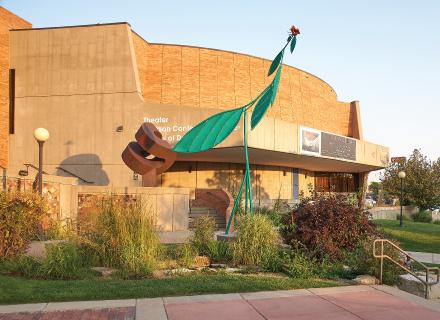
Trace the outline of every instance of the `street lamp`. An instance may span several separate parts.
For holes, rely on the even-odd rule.
[[[407,174],[403,171],[400,171],[398,174],[398,176],[401,182],[401,188],[400,205],[400,227],[403,227],[403,180],[405,179],[406,175]]]
[[[40,195],[41,196],[42,196],[42,192],[43,170],[43,143],[49,139],[49,133],[47,129],[43,128],[38,128],[34,130],[34,136],[39,146],[39,156],[38,177],[38,191]]]

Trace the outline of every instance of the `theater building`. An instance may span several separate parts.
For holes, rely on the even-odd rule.
[[[123,187],[142,186],[142,179],[128,168],[121,159],[121,154],[143,121],[153,122],[165,139],[173,145],[191,128],[204,119],[221,111],[242,106],[259,94],[271,80],[266,75],[271,61],[241,53],[191,46],[151,43],[131,29],[128,23],[122,23],[38,28],[0,7],[0,116],[0,165],[6,169],[9,175],[17,175],[38,165],[38,146],[33,137],[34,128],[43,127],[49,130],[50,138],[44,145],[44,170],[47,174],[77,177],[79,184]],[[364,185],[367,172],[386,167],[388,160],[388,148],[364,140],[358,101],[347,102],[339,101],[335,90],[321,78],[287,64],[283,70],[276,101],[258,127],[248,135],[254,202],[262,204],[276,199],[297,200],[301,192],[308,193],[310,187],[316,190],[342,192],[355,192]],[[157,179],[157,187],[221,188],[235,193],[241,180],[244,167],[242,121],[233,133],[217,147],[205,152],[179,155],[174,165]]]

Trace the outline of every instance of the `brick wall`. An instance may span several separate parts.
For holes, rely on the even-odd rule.
[[[6,167],[8,164],[8,148],[9,126],[9,30],[12,29],[31,28],[32,26],[30,23],[17,16],[0,6],[0,166]]]
[[[228,109],[241,106],[257,96],[269,83],[273,79],[266,76],[271,61],[247,55],[211,49],[184,46],[157,44],[149,44],[136,34],[133,34],[133,39],[142,93],[145,102],[209,108]],[[269,116],[311,127],[343,135],[352,135],[353,121],[356,121],[350,103],[339,102],[333,89],[325,82],[311,74],[289,66],[284,66],[278,94],[275,104],[268,112]]]

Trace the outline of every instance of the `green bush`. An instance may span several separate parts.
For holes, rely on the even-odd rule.
[[[36,278],[40,277],[40,273],[41,261],[29,256],[23,255],[16,255],[16,256],[0,259],[0,273],[4,274],[21,275],[30,278]]]
[[[90,215],[90,221],[86,222],[87,227],[82,234],[84,245],[88,246],[89,251],[95,252],[103,265],[120,269],[131,277],[143,277],[151,274],[156,265],[158,256],[160,252],[160,242],[155,228],[154,219],[148,204],[137,198],[130,201],[113,196],[108,196],[103,199],[96,213]]]
[[[68,242],[63,242],[59,243],[46,244],[46,257],[42,262],[40,267],[39,274],[41,277],[51,279],[77,279],[82,276],[84,267],[84,261],[78,248],[74,243]]]
[[[236,239],[233,245],[233,260],[235,264],[237,264],[252,267],[261,267],[268,261],[273,258],[273,254],[277,251],[278,244],[280,243],[280,237],[278,232],[270,220],[265,216],[257,214],[252,215],[248,214],[240,219],[237,227],[236,228]]]
[[[435,220],[437,221],[433,221],[434,224],[440,224],[440,220]]]
[[[282,268],[284,273],[294,278],[307,279],[314,277],[316,275],[316,271],[317,261],[308,257],[304,252],[297,251],[290,254],[284,254],[283,264]]]
[[[45,279],[62,279],[66,280],[71,279],[77,279],[84,278],[87,274],[92,272],[88,270],[90,267],[82,257],[80,249],[78,248],[76,244],[69,242],[64,242],[60,243],[55,243],[46,245],[46,255],[44,259],[39,259],[25,255],[21,255],[2,260],[0,264],[0,273],[15,274],[24,276],[28,278]]]
[[[413,215],[412,218],[414,222],[432,223],[432,214],[430,211],[426,210],[427,211],[420,211]]]
[[[191,244],[187,243],[185,243],[179,247],[179,251],[177,256],[177,260],[178,264],[186,268],[192,268],[194,264],[194,260],[197,254],[196,250],[195,249]]]
[[[232,253],[231,245],[229,242],[225,241],[219,241],[211,240],[207,245],[207,255],[210,259],[212,261],[219,263],[227,263],[233,260]]]
[[[43,220],[48,217],[48,207],[46,201],[36,193],[8,193],[0,192],[0,257],[12,257],[23,253],[31,241],[35,239],[42,229]]]
[[[286,201],[279,199],[277,199],[274,204],[272,208],[266,207],[265,206],[257,208],[255,212],[256,214],[260,214],[268,217],[276,227],[280,228],[284,226],[283,225],[284,217],[289,214],[290,209]]]
[[[195,219],[194,224],[194,233],[190,240],[190,242],[194,247],[197,251],[199,255],[208,255],[209,251],[208,246],[214,240],[215,230],[215,221],[213,217],[207,216],[202,216]]]
[[[345,252],[343,263],[349,266],[350,270],[346,272],[346,276],[350,279],[362,274],[368,274],[376,276],[378,279],[380,276],[380,259],[373,257],[373,239],[367,239],[366,241],[360,242],[356,248],[350,252]],[[392,285],[396,283],[398,279],[398,275],[402,274],[403,270],[397,266],[391,261],[384,259],[383,276],[383,282]],[[400,262],[402,258],[399,253],[387,245],[384,245],[384,253],[393,258],[395,261]]]

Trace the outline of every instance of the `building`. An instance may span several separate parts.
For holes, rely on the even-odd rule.
[[[77,26],[38,28],[33,29],[29,23],[0,7],[1,84],[0,91],[0,165],[6,168],[10,176],[25,170],[33,171],[38,161],[37,145],[33,137],[33,130],[38,127],[47,127],[51,136],[45,147],[45,173],[56,175],[77,177],[79,184],[96,185],[108,185],[119,187],[140,186],[142,180],[125,166],[120,155],[143,121],[153,122],[172,145],[193,126],[214,113],[241,106],[259,94],[271,80],[265,76],[271,61],[249,55],[213,49],[188,46],[150,43],[133,31],[128,23],[117,23]],[[284,66],[278,94],[275,103],[259,126],[250,134],[248,140],[255,202],[261,204],[278,199],[297,200],[301,192],[307,194],[310,187],[322,191],[355,192],[365,184],[367,172],[385,167],[388,162],[388,148],[365,141],[363,137],[359,102],[340,102],[331,86],[317,76],[290,66]],[[196,154],[180,154],[170,170],[158,177],[157,187],[221,188],[235,193],[242,178],[244,157],[242,131],[238,129],[215,149]]]

